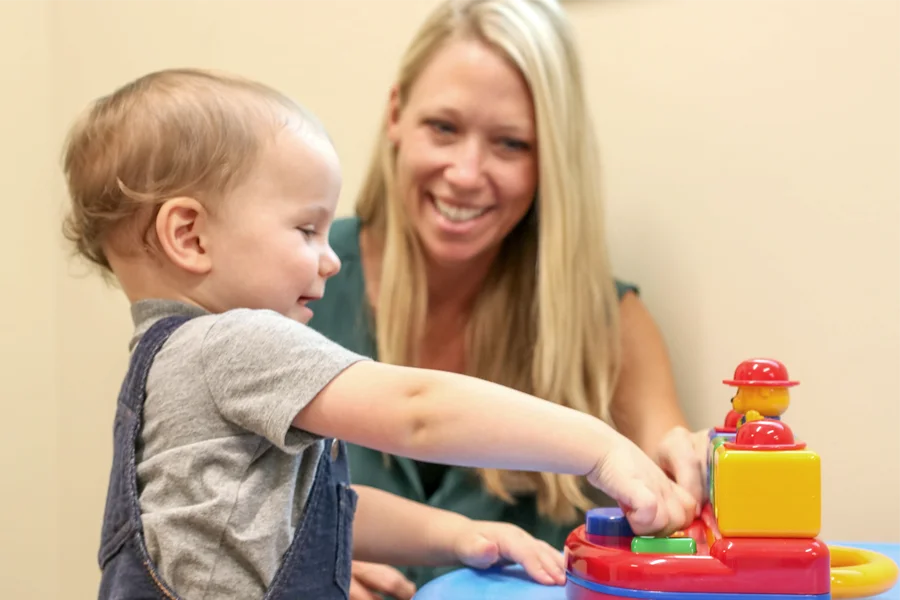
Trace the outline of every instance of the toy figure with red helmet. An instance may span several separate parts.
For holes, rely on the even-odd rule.
[[[741,362],[735,370],[733,378],[729,380],[723,380],[725,384],[737,387],[737,392],[731,400],[734,412],[741,414],[737,427],[746,423],[763,419],[778,420],[787,409],[790,402],[789,388],[797,385],[799,381],[792,381],[784,364],[777,360],[766,358],[755,358]]]

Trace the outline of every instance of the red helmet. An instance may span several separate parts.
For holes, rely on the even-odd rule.
[[[773,359],[758,358],[744,361],[735,369],[733,379],[723,381],[726,385],[745,387],[753,386],[766,387],[790,387],[799,384],[799,382],[790,380],[787,369],[783,363]]]
[[[795,440],[792,430],[788,425],[780,421],[763,419],[746,423],[739,428],[734,441],[723,443],[727,449],[744,450],[800,450],[805,449],[806,443]]]

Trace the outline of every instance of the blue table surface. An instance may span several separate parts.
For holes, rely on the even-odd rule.
[[[481,571],[470,569],[459,569],[432,581],[421,588],[415,596],[415,600],[559,600],[565,600],[564,586],[546,586],[533,582],[519,566],[509,566]],[[841,542],[828,542],[829,545],[853,547],[866,549],[881,553],[900,564],[900,544]],[[900,584],[896,584],[891,590],[870,598],[881,600],[900,600]]]

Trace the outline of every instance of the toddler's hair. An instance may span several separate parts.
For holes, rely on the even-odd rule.
[[[64,149],[63,166],[72,207],[64,222],[63,233],[80,254],[111,275],[111,268],[105,250],[111,243],[124,251],[137,244],[125,242],[124,234],[138,236],[132,241],[150,249],[156,238],[150,235],[159,206],[168,198],[190,196],[210,207],[209,202],[231,192],[252,170],[262,150],[282,127],[312,127],[311,134],[328,138],[323,126],[312,114],[286,96],[262,84],[226,74],[192,69],[169,69],[146,75],[93,102],[70,130]]]

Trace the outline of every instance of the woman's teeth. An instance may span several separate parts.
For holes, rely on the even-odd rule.
[[[453,206],[434,199],[434,204],[442,216],[453,222],[462,222],[474,219],[485,213],[488,209],[487,207],[477,208],[465,208]]]

